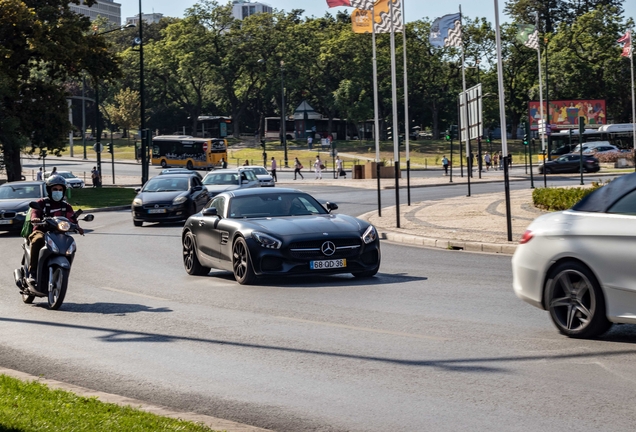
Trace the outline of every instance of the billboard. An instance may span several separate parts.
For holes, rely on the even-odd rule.
[[[553,101],[549,101],[550,109],[548,118],[547,115],[546,103],[544,101],[544,115],[549,119],[548,123],[553,131],[578,127],[578,117],[584,117],[586,127],[591,128],[597,128],[606,123],[606,107],[605,100],[557,100]],[[538,130],[538,121],[540,118],[540,101],[530,101],[528,106],[530,129],[534,131]]]

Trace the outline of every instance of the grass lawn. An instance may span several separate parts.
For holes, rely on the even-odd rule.
[[[71,197],[67,200],[76,210],[80,208],[85,209],[130,205],[135,197],[136,193],[133,189],[116,187],[104,187],[102,188],[93,188],[71,189]]]
[[[450,159],[450,143],[443,140],[419,140],[409,141],[411,165],[415,168],[432,167],[441,167],[441,159],[444,154]],[[356,163],[364,164],[368,158],[375,159],[375,143],[369,140],[336,141],[338,153],[347,153],[355,156],[341,156],[347,168]],[[236,146],[240,141],[233,139],[229,139],[228,159],[229,167],[242,166],[246,159],[252,164],[259,165],[263,164],[262,148],[250,141],[245,143],[251,147]],[[320,145],[314,145],[312,151],[308,151],[306,140],[288,140],[288,161],[291,167],[296,156],[306,168],[312,166],[316,154],[320,148],[322,158],[330,160],[328,147],[323,152]],[[134,160],[135,156],[134,140],[122,139],[113,139],[114,145],[115,159]],[[513,157],[513,164],[524,164],[524,147],[520,140],[508,140],[509,150]],[[279,163],[284,162],[284,150],[280,142],[268,141],[266,150],[268,162],[273,155]],[[381,141],[380,146],[380,159],[387,164],[391,164],[394,158],[393,145],[390,141]],[[497,152],[501,149],[501,142],[497,141],[492,143],[482,142],[482,151]],[[459,145],[456,139],[453,143],[453,166],[459,166]],[[103,147],[102,160],[108,161],[112,156],[106,151],[109,140],[102,140]],[[74,155],[83,154],[82,140],[75,139]],[[87,141],[87,155],[90,159],[96,157],[93,149],[94,141]],[[400,149],[400,158],[403,164],[405,160],[405,149],[403,144]],[[473,153],[477,154],[477,143],[472,141]],[[538,163],[538,154],[533,154],[533,163]],[[71,153],[68,147],[62,154],[67,156]],[[535,145],[535,152],[539,149],[541,145]],[[463,143],[462,149],[466,148]]]
[[[25,382],[0,374],[0,431],[85,431],[89,432],[110,431],[212,431],[206,426],[180,420],[162,417],[135,409],[101,402],[95,398],[80,397],[72,393],[59,390],[51,390],[45,385],[35,382]]]

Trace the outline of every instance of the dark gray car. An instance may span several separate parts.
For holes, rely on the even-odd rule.
[[[44,182],[40,181],[21,181],[17,182],[11,182],[0,185],[0,231],[5,231],[18,232],[22,229],[27,212],[29,209],[29,202],[38,200],[47,196]]]

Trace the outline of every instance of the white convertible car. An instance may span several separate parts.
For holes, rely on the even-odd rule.
[[[588,338],[600,335],[608,330],[613,323],[636,323],[636,172],[619,178],[591,193],[569,210],[543,215],[533,221],[524,234],[512,260],[514,290],[517,296],[536,307],[549,311],[551,319],[561,333],[571,337]]]

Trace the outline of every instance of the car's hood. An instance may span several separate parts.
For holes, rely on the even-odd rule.
[[[271,175],[267,174],[257,174],[256,176],[259,181],[271,181],[273,177]]]
[[[29,206],[29,202],[36,201],[40,198],[30,198],[28,199],[14,199],[0,200],[0,210],[9,211],[26,211]]]
[[[285,217],[267,218],[248,220],[247,224],[251,225],[254,230],[262,230],[271,233],[280,237],[291,236],[295,236],[305,234],[327,233],[330,235],[334,235],[346,233],[360,233],[363,226],[367,226],[363,222],[353,217],[344,215],[315,215],[311,216],[299,216]]]
[[[205,185],[205,186],[210,193],[219,193],[227,191],[235,190],[240,188],[241,187],[237,184],[238,185]]]
[[[176,197],[185,193],[184,191],[167,191],[165,192],[140,192],[136,197],[141,199],[144,205],[148,204],[159,203],[172,202]]]

